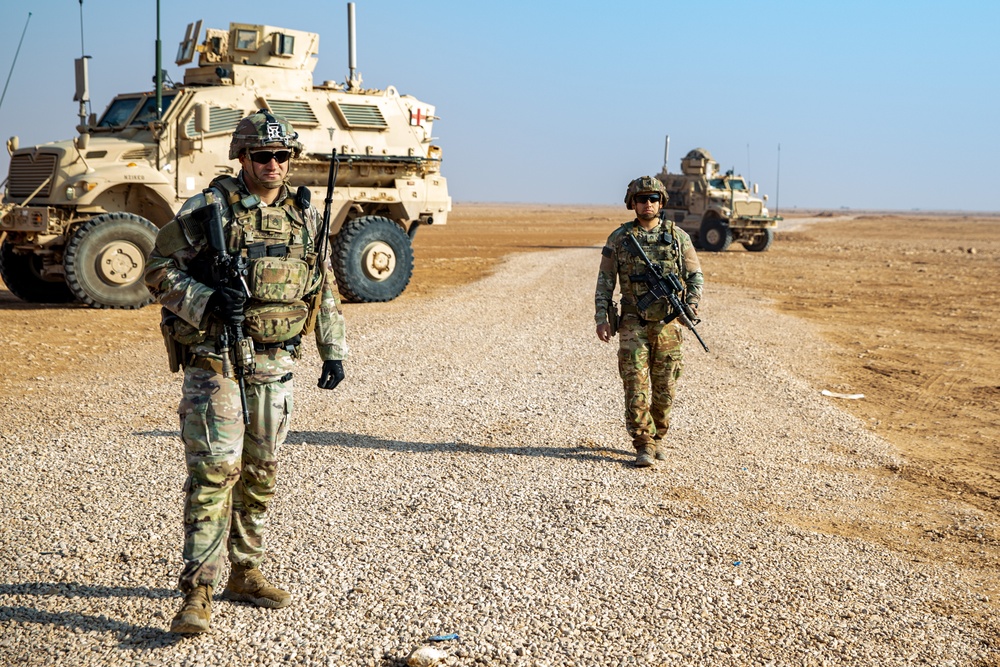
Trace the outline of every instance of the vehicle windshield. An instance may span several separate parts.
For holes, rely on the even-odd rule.
[[[105,128],[122,127],[142,100],[142,98],[136,97],[134,98],[118,98],[113,101],[104,114],[97,126]]]
[[[98,124],[99,128],[122,128],[138,107],[139,111],[129,126],[142,126],[156,119],[156,103],[155,96],[150,96],[117,98],[110,105]],[[175,96],[174,94],[162,95],[162,103],[164,114],[169,107]]]
[[[730,189],[734,191],[748,191],[745,181],[740,178],[715,178],[709,180],[710,187],[714,189]]]
[[[156,120],[156,102],[155,95],[150,95],[146,99],[138,113],[131,122],[129,126],[141,126]],[[162,109],[164,115],[174,98],[173,94],[168,95],[162,95]]]

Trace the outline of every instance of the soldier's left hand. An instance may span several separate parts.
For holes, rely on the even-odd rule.
[[[345,377],[342,360],[328,360],[323,362],[323,368],[319,379],[318,386],[323,389],[334,389]]]

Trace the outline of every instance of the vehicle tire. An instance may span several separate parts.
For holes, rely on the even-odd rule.
[[[115,212],[96,216],[79,227],[70,238],[64,253],[64,267],[67,285],[79,300],[91,307],[118,309],[138,309],[153,301],[144,281],[146,259],[154,246],[157,228],[147,220],[131,213]]]
[[[702,247],[706,250],[716,252],[722,252],[728,249],[733,240],[733,235],[727,223],[717,217],[708,217],[703,220],[699,233],[699,241]]]
[[[11,293],[23,301],[31,303],[69,303],[75,301],[76,297],[62,279],[50,280],[41,275],[41,259],[38,255],[15,254],[12,242],[4,241],[0,250],[0,276]]]
[[[413,269],[413,254],[409,236],[396,224],[387,218],[376,216],[366,216],[347,221],[333,240],[332,251],[332,262],[341,295],[347,301],[356,303],[389,301],[399,296],[410,282]]]
[[[763,230],[763,235],[759,237],[753,242],[741,242],[745,249],[752,252],[762,252],[768,250],[772,245],[774,238],[774,231],[769,228]]]

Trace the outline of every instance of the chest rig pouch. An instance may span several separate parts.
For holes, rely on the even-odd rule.
[[[238,190],[227,194],[235,220],[230,229],[236,238],[231,239],[248,260],[247,285],[250,297],[244,312],[246,333],[255,341],[261,343],[281,343],[297,336],[302,332],[309,315],[309,308],[304,300],[312,272],[304,229],[304,219],[291,198],[277,206],[261,207],[256,195],[241,196]],[[220,181],[233,181],[225,185],[238,186],[236,179],[223,177]]]
[[[665,221],[651,232],[645,232],[636,224],[630,229],[625,229],[625,233],[633,234],[652,263],[659,267],[664,275],[671,272],[679,273],[679,247],[674,234],[673,222]],[[645,278],[648,270],[641,258],[632,256],[621,244],[618,249],[619,266],[625,267],[625,278],[636,303],[648,292],[649,288]],[[671,319],[676,316],[666,299],[659,299],[639,314],[644,320],[657,322]]]

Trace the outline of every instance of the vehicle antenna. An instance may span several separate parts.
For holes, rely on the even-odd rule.
[[[349,72],[347,86],[349,90],[356,90],[360,88],[361,81],[361,77],[357,70],[356,53],[355,2],[349,2],[347,6],[348,12],[348,30]]]
[[[156,29],[155,52],[155,63],[156,71],[154,79],[156,88],[155,100],[156,108],[156,120],[162,120],[162,100],[163,74],[161,58],[160,19],[160,0],[156,1]]]
[[[780,141],[777,147],[777,177],[776,181],[775,202],[775,211],[774,215],[777,216],[779,211],[780,191]]]
[[[665,144],[664,154],[663,173],[669,173],[668,167],[669,144],[670,140],[669,135],[666,135]]]
[[[15,55],[2,94],[0,94],[0,108],[2,108],[3,99],[4,99],[17,59],[27,28],[29,22],[31,17],[31,12],[29,12]]]
[[[747,143],[747,180],[749,183],[751,171],[750,166],[750,145],[751,144]]]
[[[81,67],[86,68],[86,64],[85,59],[90,58],[86,55],[84,41],[84,25],[83,0],[79,0],[80,18],[81,46]],[[79,99],[80,103],[79,115],[81,119],[81,124],[85,124],[87,113],[89,113],[90,107],[89,91]]]

